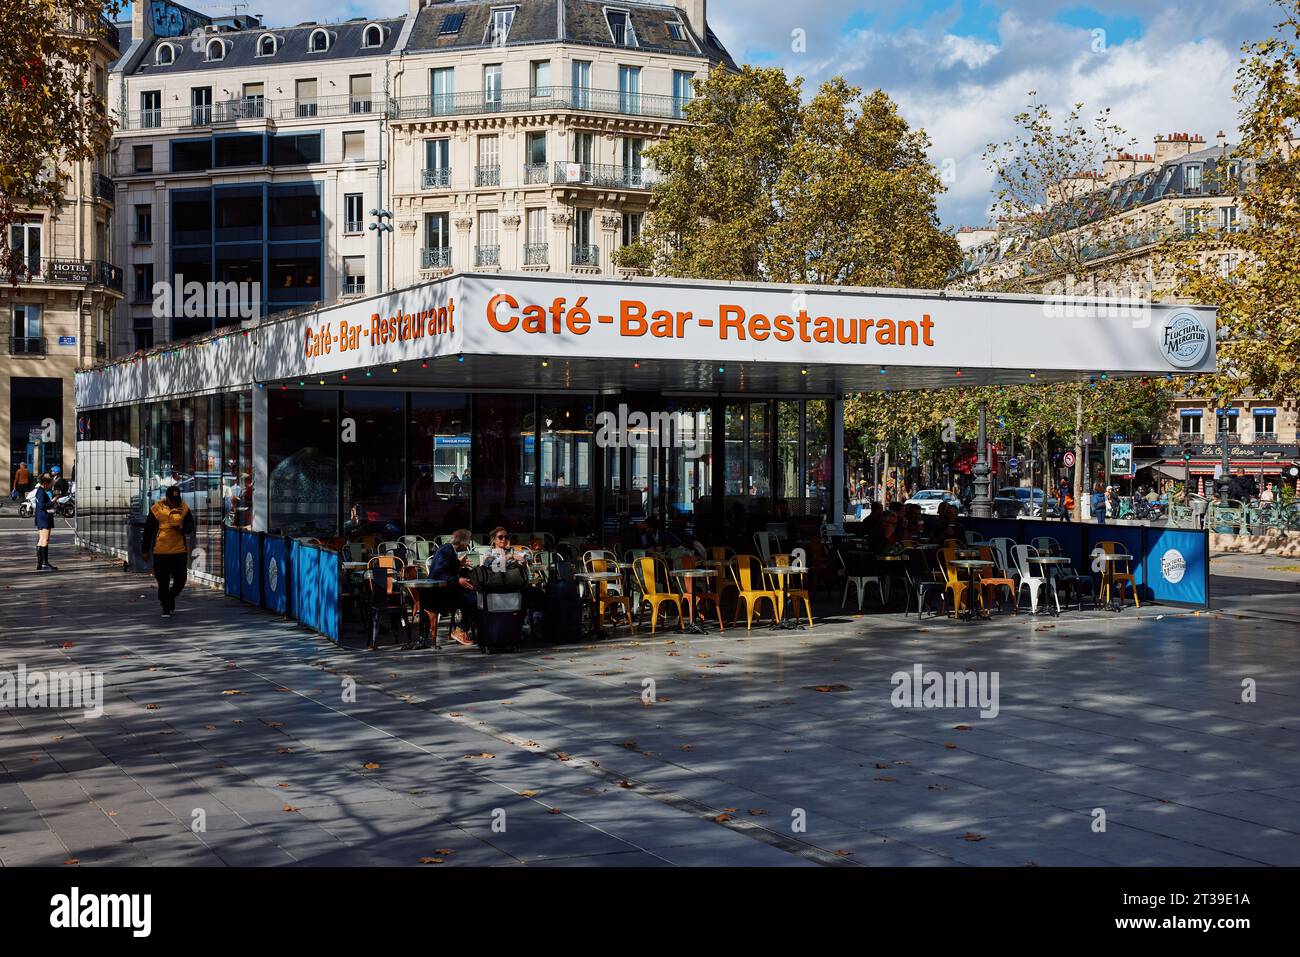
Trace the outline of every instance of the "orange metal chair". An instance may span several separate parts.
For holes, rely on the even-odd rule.
[[[633,622],[633,603],[631,597],[611,590],[609,582],[589,582],[594,587],[598,614],[598,624],[603,626],[607,609],[624,607],[631,630],[635,634],[635,622]],[[593,573],[600,573],[617,570],[608,559],[591,557],[585,561],[586,571]]]
[[[646,605],[650,605],[651,619],[651,634],[655,634],[660,608],[667,603],[676,610],[678,628],[682,623],[682,608],[680,596],[670,590],[660,589],[660,582],[667,588],[669,579],[666,566],[661,559],[650,557],[642,557],[636,560],[634,569],[640,591],[640,603],[638,607],[637,618],[639,622]]]
[[[724,573],[721,569],[711,578],[680,578],[681,595],[687,606],[688,619],[694,620],[696,607],[696,603],[711,602],[714,606],[718,621],[720,631],[725,631],[720,602],[721,588],[716,584]],[[689,570],[700,566],[695,556],[685,556],[679,559],[680,569]]]
[[[747,611],[747,629],[752,629],[752,623],[759,603],[765,599],[769,602],[775,622],[778,618],[778,595],[766,587],[766,582],[761,563],[754,555],[740,555],[733,558],[730,568],[738,594],[738,598],[732,625],[737,624],[742,603]]]
[[[1013,601],[1013,610],[1018,612],[1018,600],[1015,580],[999,572],[998,558],[991,546],[980,545],[979,552],[981,560],[993,562],[993,567],[977,574],[976,580],[981,593],[981,605],[985,608],[990,607],[990,598],[995,597],[1000,588],[1007,588]]]

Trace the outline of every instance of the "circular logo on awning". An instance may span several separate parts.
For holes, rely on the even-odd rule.
[[[1180,552],[1175,549],[1168,549],[1161,558],[1161,569],[1163,577],[1171,584],[1177,584],[1182,581],[1186,571],[1186,561]]]
[[[1180,368],[1190,368],[1200,363],[1207,353],[1210,339],[1209,331],[1204,323],[1195,313],[1183,311],[1174,313],[1165,320],[1162,329],[1162,339],[1161,346],[1168,361],[1173,365]]]

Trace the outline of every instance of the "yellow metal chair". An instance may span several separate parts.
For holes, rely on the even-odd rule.
[[[777,618],[784,619],[784,600],[789,599],[794,604],[796,619],[799,601],[803,603],[810,630],[813,626],[811,611],[810,592],[805,583],[806,573],[790,573],[783,593],[781,581],[769,580],[769,586],[777,595]],[[786,567],[790,565],[792,560],[791,555],[775,554],[772,557],[774,566]]]
[[[738,594],[738,598],[732,625],[737,624],[742,603],[747,611],[747,629],[752,629],[752,622],[759,603],[766,598],[772,610],[773,622],[779,618],[777,594],[765,586],[766,580],[761,564],[756,557],[749,555],[743,555],[734,557],[731,564],[731,571]]]
[[[1120,601],[1122,605],[1125,583],[1132,596],[1135,606],[1141,608],[1136,586],[1136,580],[1129,561],[1119,562],[1106,562],[1103,571],[1103,591],[1105,604],[1110,604],[1114,585],[1119,585]],[[1127,550],[1122,543],[1114,541],[1100,541],[1097,546],[1108,555],[1127,554]]]
[[[624,608],[633,633],[635,633],[635,622],[633,622],[633,605],[631,597],[612,590],[609,582],[598,581],[590,583],[595,590],[599,626],[603,626],[607,609],[620,607]],[[589,573],[600,573],[618,570],[613,562],[606,558],[587,557],[584,564]]]
[[[676,610],[678,628],[682,623],[682,608],[680,596],[672,591],[661,589],[660,584],[667,588],[669,579],[666,566],[662,560],[651,557],[642,557],[636,560],[634,569],[640,591],[640,603],[638,607],[637,617],[639,621],[646,605],[650,605],[651,617],[651,634],[655,634],[660,608],[667,603]]]
[[[961,610],[963,598],[967,603],[970,608],[970,598],[968,594],[972,590],[970,581],[963,581],[960,576],[960,570],[951,563],[956,560],[957,546],[948,546],[941,551],[941,563],[944,573],[944,589],[945,599],[950,592],[953,597],[953,618],[957,617]],[[974,593],[978,596],[977,588]]]

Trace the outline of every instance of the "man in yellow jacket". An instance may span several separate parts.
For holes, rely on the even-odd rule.
[[[145,525],[142,556],[146,562],[153,556],[154,573],[158,586],[158,597],[162,607],[161,617],[170,618],[175,610],[176,598],[185,585],[190,540],[195,530],[195,522],[192,512],[183,500],[178,486],[172,485],[166,491],[165,496],[151,507]]]

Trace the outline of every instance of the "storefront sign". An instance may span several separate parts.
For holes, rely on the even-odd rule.
[[[1109,472],[1115,476],[1125,476],[1130,477],[1135,474],[1132,450],[1132,443],[1111,443],[1109,450]]]
[[[78,260],[50,260],[48,267],[49,279],[54,282],[80,284],[91,284],[93,272],[92,263]]]

